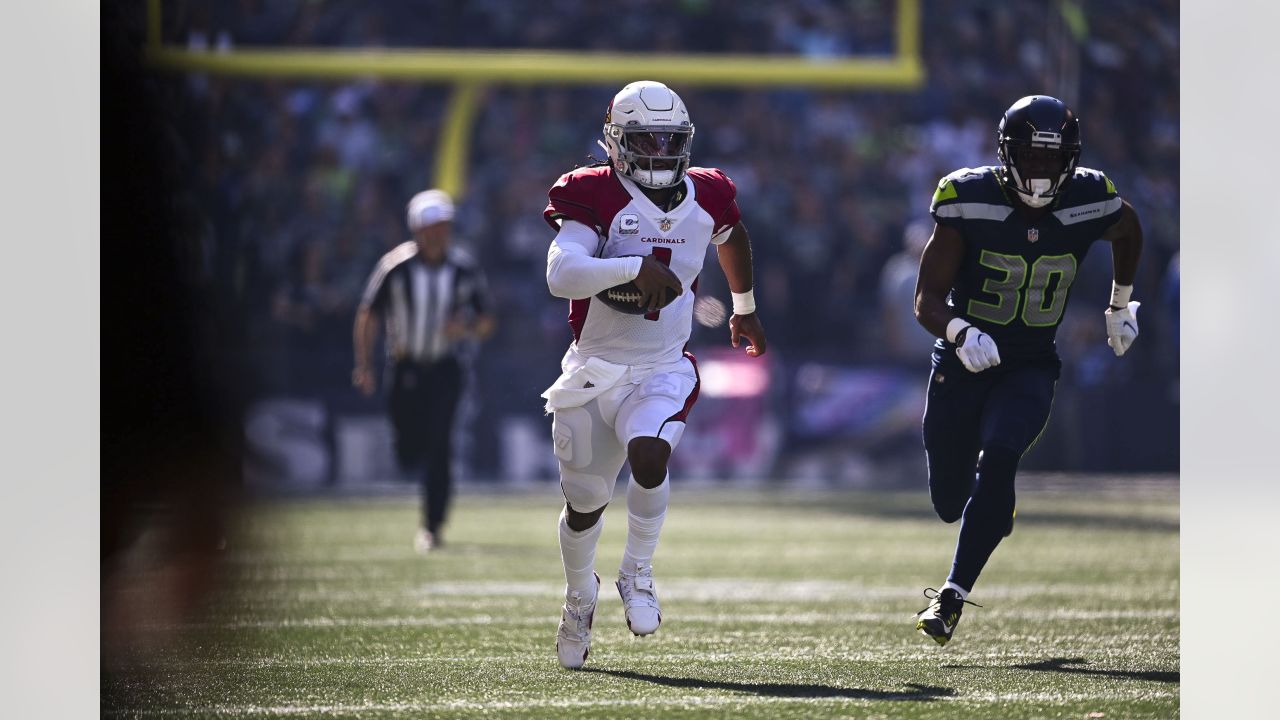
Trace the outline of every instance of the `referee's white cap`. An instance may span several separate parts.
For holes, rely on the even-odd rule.
[[[410,230],[414,231],[433,224],[452,220],[454,216],[454,205],[452,199],[444,190],[432,189],[418,193],[412,197],[407,206],[407,223]]]

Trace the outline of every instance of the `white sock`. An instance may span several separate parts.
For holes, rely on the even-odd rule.
[[[603,513],[594,526],[583,531],[574,531],[567,525],[567,508],[559,516],[559,539],[564,570],[569,591],[579,590],[585,598],[595,594],[596,583],[594,571],[594,563],[596,547],[604,524]]]
[[[962,600],[966,600],[969,593],[969,591],[948,580],[943,586],[941,590],[951,589],[957,592]]]
[[[650,564],[655,553],[669,500],[670,482],[668,474],[657,488],[647,489],[638,484],[633,475],[629,480],[627,489],[628,531],[620,571],[629,574],[634,574],[638,564]]]

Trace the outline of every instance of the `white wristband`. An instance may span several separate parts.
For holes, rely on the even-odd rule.
[[[958,317],[951,320],[946,327],[945,332],[947,341],[955,344],[957,335],[964,329],[971,326],[970,322]]]
[[[733,311],[734,315],[747,315],[756,312],[756,306],[752,289],[742,293],[731,292]]]
[[[1112,291],[1110,305],[1113,307],[1125,308],[1130,301],[1131,294],[1133,289],[1133,285],[1122,285],[1116,284],[1113,279]]]

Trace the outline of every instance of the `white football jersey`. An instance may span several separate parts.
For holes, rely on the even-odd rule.
[[[543,215],[556,229],[562,219],[571,219],[595,229],[600,243],[594,255],[605,258],[653,255],[669,266],[681,281],[684,292],[662,310],[644,315],[632,315],[616,311],[595,297],[571,300],[570,319],[577,354],[625,365],[644,365],[676,362],[681,358],[690,335],[697,282],[710,244],[723,242],[740,219],[734,183],[718,169],[690,168],[684,180],[686,196],[674,210],[662,211],[649,200],[637,185],[606,167],[588,167],[564,174],[549,192],[549,204]]]

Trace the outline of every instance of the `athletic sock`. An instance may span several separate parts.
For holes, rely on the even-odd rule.
[[[668,474],[657,488],[647,489],[638,484],[633,475],[629,480],[627,490],[628,532],[620,569],[625,574],[634,574],[638,564],[651,564],[658,542],[669,501],[670,483]]]
[[[576,590],[582,592],[584,597],[589,597],[595,593],[596,583],[594,568],[595,552],[604,523],[603,514],[592,527],[582,531],[574,531],[567,525],[567,508],[559,516],[559,538],[562,560],[569,592]]]
[[[962,600],[967,600],[968,593],[969,591],[955,583],[949,580],[942,586],[941,590],[944,591],[948,589],[955,590]]]

